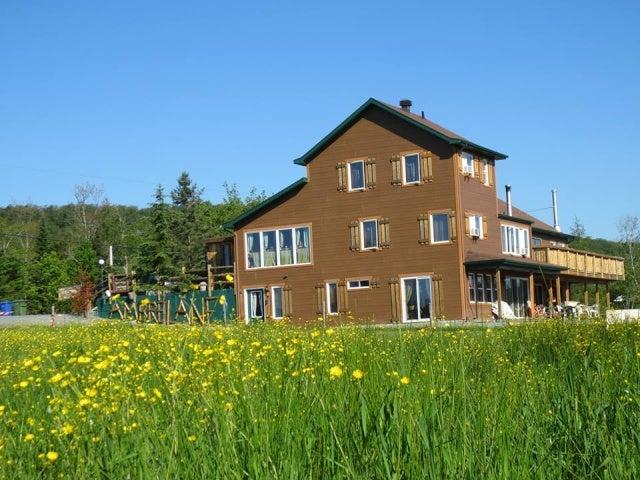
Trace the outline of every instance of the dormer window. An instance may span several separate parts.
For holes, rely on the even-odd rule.
[[[363,159],[362,160],[354,161],[348,164],[348,171],[349,191],[360,191],[365,189],[365,168]]]
[[[406,184],[413,184],[420,183],[421,176],[420,167],[420,154],[416,153],[403,156],[403,169],[404,175],[403,182],[406,186]]]
[[[466,175],[473,176],[474,171],[474,167],[473,162],[474,162],[473,155],[467,152],[463,152],[461,156],[462,166],[461,164],[462,173]]]
[[[503,224],[501,227],[501,231],[502,249],[503,253],[518,256],[529,256],[529,234],[528,229]]]

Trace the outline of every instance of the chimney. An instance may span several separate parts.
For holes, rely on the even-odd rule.
[[[552,189],[551,194],[552,192],[552,201],[554,229],[559,232],[561,231],[561,228],[559,224],[558,212],[557,197],[557,191],[556,189]]]
[[[399,103],[400,107],[405,111],[410,112],[410,108],[412,105],[412,104],[411,100],[407,99],[401,99]]]
[[[511,195],[511,185],[506,184],[508,185],[505,185],[506,195],[507,211],[507,215],[512,216],[513,216],[512,200]]]

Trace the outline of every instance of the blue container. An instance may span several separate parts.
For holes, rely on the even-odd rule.
[[[11,301],[0,301],[0,315],[4,316],[8,316],[13,314],[13,305]]]

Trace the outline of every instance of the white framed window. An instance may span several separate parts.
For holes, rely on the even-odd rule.
[[[355,290],[366,289],[370,288],[370,279],[366,278],[367,279],[356,279],[348,280],[347,285],[348,290]]]
[[[496,297],[495,290],[495,280],[493,276],[494,275],[477,273],[471,273],[467,275],[468,283],[469,297],[470,303],[490,303],[494,302]]]
[[[468,274],[467,279],[468,280],[469,298],[471,303],[475,303],[476,301],[475,279],[475,274]]]
[[[249,232],[245,234],[246,264],[247,269],[265,268],[281,266],[311,264],[311,243],[309,226],[300,226]]]
[[[432,244],[444,243],[448,243],[450,241],[449,218],[449,213],[436,213],[434,214],[430,214],[430,238]]]
[[[480,238],[480,239],[484,237],[482,216],[478,215],[468,215],[469,229],[469,234],[473,237]]]
[[[489,274],[485,274],[484,286],[485,288],[485,301],[489,303],[495,302],[494,301],[494,291],[493,284],[494,284],[493,280],[493,276]]]
[[[378,219],[370,219],[368,220],[364,220],[360,222],[361,234],[361,250],[373,250],[378,248]]]
[[[365,165],[364,160],[356,160],[348,163],[348,179],[349,191],[359,191],[365,189]]]
[[[272,308],[271,313],[271,317],[274,319],[283,319],[283,286],[272,286],[271,289],[271,304]]]
[[[529,256],[529,234],[528,229],[503,224],[501,227],[502,253],[518,256]]]
[[[248,324],[257,321],[264,320],[264,304],[265,290],[262,288],[251,288],[245,290],[244,298],[245,304],[245,322]]]
[[[475,275],[476,285],[476,301],[480,303],[484,303],[485,301],[484,279],[484,275],[480,274],[476,274],[478,275]]]
[[[403,277],[401,283],[401,296],[403,308],[403,322],[431,321],[432,299],[432,285],[430,276],[417,276],[415,277]]]
[[[483,181],[484,185],[488,186],[490,185],[489,174],[489,162],[487,159],[483,159],[483,166],[482,164],[483,172]]]
[[[325,293],[326,301],[326,311],[328,315],[338,315],[338,282],[326,282],[326,295]]]
[[[415,153],[402,156],[403,174],[403,184],[415,184],[420,183],[421,179],[420,162],[420,153]]]
[[[467,175],[472,176],[474,175],[473,160],[473,154],[466,152],[462,152],[461,156],[461,160],[462,164],[461,166],[463,174]]]

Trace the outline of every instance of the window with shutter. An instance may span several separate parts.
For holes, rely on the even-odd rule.
[[[482,216],[482,229],[483,239],[487,239],[488,237],[488,224],[487,217]]]
[[[370,158],[365,162],[366,174],[366,188],[371,189],[376,189],[376,162],[374,158]]]
[[[402,185],[402,175],[401,160],[401,156],[397,155],[393,155],[390,160],[392,168],[392,179],[391,183],[394,185]]]
[[[432,158],[432,154],[429,152],[423,152],[420,157],[421,163],[422,182],[429,182],[433,181],[432,162],[433,162]]]
[[[425,244],[429,243],[429,225],[428,220],[429,216],[426,214],[420,214],[418,218],[419,228],[419,244]]]
[[[383,218],[378,221],[378,228],[379,246],[382,248],[388,248],[390,245],[389,222],[389,218]]]
[[[350,251],[358,251],[360,248],[360,227],[359,222],[352,222],[349,224],[350,238]]]
[[[347,178],[346,163],[341,162],[336,165],[337,175],[337,191],[347,191]]]

